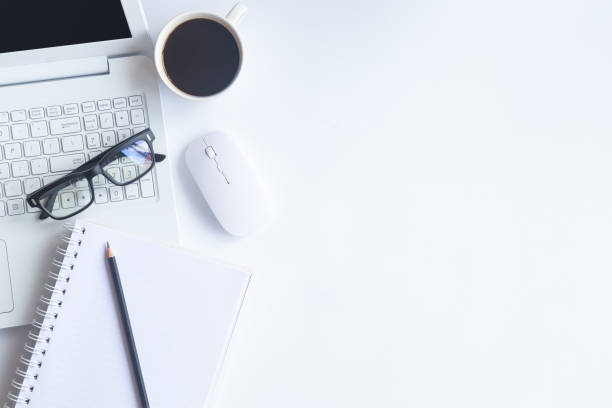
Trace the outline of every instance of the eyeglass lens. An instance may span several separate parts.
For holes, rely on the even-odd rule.
[[[143,140],[139,140],[124,148],[113,157],[109,158],[110,162],[103,166],[103,170],[109,179],[114,182],[119,184],[123,184],[131,182],[135,180],[140,176],[148,171],[153,165],[154,161],[153,154],[148,143]]]
[[[75,177],[67,181],[57,188],[48,192],[39,199],[40,203],[48,213],[57,218],[61,218],[69,216],[77,212],[83,207],[91,203],[93,199],[92,190],[89,182],[86,178],[80,177]]]

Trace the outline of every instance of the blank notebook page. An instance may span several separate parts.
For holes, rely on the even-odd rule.
[[[110,242],[116,257],[148,395],[152,407],[204,407],[222,362],[250,277],[246,272],[203,259],[186,251],[144,241],[110,229],[86,222],[76,222],[86,228],[60,313],[32,396],[31,407],[139,407],[137,388],[131,373],[129,354],[124,340],[105,254],[106,241]]]

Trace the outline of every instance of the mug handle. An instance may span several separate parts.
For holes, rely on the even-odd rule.
[[[239,2],[240,3],[236,3],[233,7],[228,13],[225,18],[234,26],[238,26],[242,19],[243,19],[244,15],[248,9],[245,5]]]

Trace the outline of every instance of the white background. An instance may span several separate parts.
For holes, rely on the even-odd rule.
[[[211,102],[185,102],[163,90],[183,245],[208,255],[251,267],[255,276],[218,392],[217,407],[554,407],[609,407],[612,403],[612,324],[612,189],[612,79],[612,6],[609,1],[491,0],[366,2],[254,1],[240,28],[247,56],[241,77],[229,92]],[[274,223],[262,233],[240,241],[223,235],[181,162],[186,144],[195,137],[214,128],[231,132],[256,164],[279,205]],[[143,0],[154,36],[168,19],[180,12],[198,8],[223,15],[232,5],[230,1]],[[25,334],[25,329],[0,330],[0,384],[5,384]]]

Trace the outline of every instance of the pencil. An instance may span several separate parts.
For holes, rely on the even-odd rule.
[[[116,296],[119,307],[123,329],[128,346],[132,369],[136,379],[141,406],[144,408],[149,408],[149,404],[138,356],[128,313],[120,278],[115,256],[107,241],[107,257],[110,268],[112,278]]]

